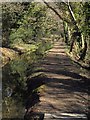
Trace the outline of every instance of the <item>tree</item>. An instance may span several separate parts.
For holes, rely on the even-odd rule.
[[[69,51],[73,53],[74,51],[74,55],[76,55],[78,60],[84,60],[87,54],[87,49],[89,52],[90,50],[88,50],[89,48],[89,46],[87,44],[87,40],[86,40],[89,36],[88,32],[89,30],[89,26],[87,25],[89,22],[89,14],[90,8],[89,10],[90,3],[88,2],[83,2],[85,3],[79,2],[80,3],[70,2],[69,1],[67,2],[63,1],[59,3],[48,3],[44,0],[43,0],[44,2],[47,6],[49,8],[63,21],[62,23],[63,23],[64,30],[65,42],[69,44],[68,45],[70,44],[70,49]],[[82,26],[83,24],[84,28]],[[88,44],[90,44],[89,42]]]
[[[12,29],[16,29],[21,25],[18,24],[18,20],[21,20],[26,12],[27,12],[29,3],[20,3],[16,2],[18,3],[2,3],[2,46],[7,47],[9,47],[10,44],[9,37],[12,30]]]

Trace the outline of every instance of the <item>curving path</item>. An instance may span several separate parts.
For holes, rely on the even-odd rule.
[[[42,65],[43,69],[41,72],[43,72],[47,75],[47,79],[45,79],[45,89],[42,94],[41,92],[40,98],[40,102],[34,106],[33,111],[38,112],[40,112],[44,114],[44,119],[49,120],[53,120],[51,119],[58,120],[75,120],[80,119],[87,120],[86,113],[87,115],[88,109],[88,101],[89,97],[88,92],[88,83],[87,85],[89,78],[88,80],[85,76],[81,76],[80,73],[81,72],[79,66],[78,66],[72,62],[65,52],[65,44],[59,41],[57,42],[56,42],[54,46],[49,52],[46,58],[41,62],[41,67]]]

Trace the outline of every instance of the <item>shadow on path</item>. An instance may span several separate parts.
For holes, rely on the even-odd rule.
[[[82,119],[86,120],[86,116],[84,119],[84,116],[80,117],[80,115],[87,115],[89,111],[88,108],[88,102],[90,92],[89,91],[90,85],[89,87],[90,79],[83,75],[82,77],[81,73],[80,68],[70,60],[70,58],[66,56],[62,42],[57,42],[54,47],[55,48],[51,49],[45,59],[43,59],[39,65],[36,65],[42,67],[43,68],[35,71],[33,71],[37,73],[41,72],[43,73],[48,77],[44,78],[42,76],[41,81],[44,81],[45,85],[45,89],[43,93],[41,94],[40,95],[40,102],[33,107],[33,114],[36,112],[45,114],[44,115],[44,119],[51,120],[49,119],[54,119],[52,118],[55,117],[55,119],[61,119],[65,120],[66,118],[64,117],[67,117],[68,120],[73,119],[71,120]],[[62,117],[61,113],[65,113]],[[70,118],[71,115],[70,114],[75,115]],[[65,116],[66,113],[68,113],[68,115]],[[46,114],[46,118],[45,116]],[[51,116],[51,118],[49,117]],[[77,114],[79,115],[76,115]]]

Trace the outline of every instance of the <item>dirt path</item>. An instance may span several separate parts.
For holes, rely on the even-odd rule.
[[[64,47],[65,48],[64,44],[62,42],[58,42],[54,45],[53,49],[50,50],[47,57],[43,60],[41,66],[45,69],[41,72],[43,72],[47,75],[47,79],[45,80],[45,84],[46,83],[44,92],[42,93],[40,97],[40,101],[34,108],[35,111],[38,112],[42,112],[44,115],[44,119],[50,120],[51,119],[60,119],[67,120],[73,119],[71,120],[82,119],[80,118],[87,120],[86,116],[85,118],[85,113],[87,113],[88,109],[88,98],[89,100],[88,93],[88,89],[87,84],[86,84],[88,79],[80,75],[80,68],[70,60],[70,58],[66,55],[65,51]],[[85,81],[85,85],[84,83]]]

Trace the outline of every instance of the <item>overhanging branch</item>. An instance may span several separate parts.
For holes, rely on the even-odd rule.
[[[68,23],[69,23],[69,21],[65,19],[59,14],[57,10],[56,10],[51,6],[44,0],[42,0],[46,5],[46,6],[52,10],[60,19]]]

